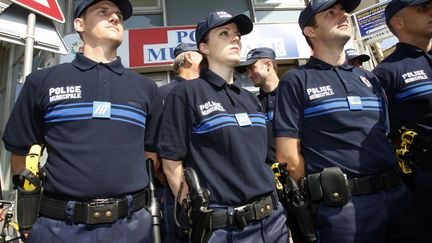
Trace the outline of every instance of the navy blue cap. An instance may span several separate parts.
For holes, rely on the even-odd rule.
[[[197,25],[195,35],[197,46],[204,40],[206,36],[212,29],[231,23],[235,23],[241,35],[247,34],[251,32],[253,28],[253,24],[249,17],[243,14],[236,15],[234,17],[228,13],[224,11],[216,11],[208,13],[208,16],[200,20]]]
[[[338,3],[340,3],[348,14],[349,13],[351,12],[360,4],[361,0],[311,0],[307,6],[306,7],[306,8],[301,11],[298,21],[301,30],[305,29],[304,28],[309,22],[314,15],[318,13],[326,10]]]
[[[406,7],[420,5],[428,2],[431,0],[392,0],[387,6],[385,10],[385,17],[387,25],[389,25],[390,20],[393,15],[394,15],[402,9]]]
[[[250,50],[248,53],[245,61],[241,63],[236,66],[237,71],[242,72],[243,72],[247,69],[244,68],[256,62],[257,60],[266,58],[275,60],[274,59],[276,58],[275,52],[271,48],[265,47],[258,47],[260,48],[255,48]]]
[[[123,15],[123,20],[127,20],[128,19],[132,16],[133,10],[129,0],[107,0],[112,2],[117,5]],[[74,12],[74,19],[77,18],[82,15],[87,8],[96,3],[101,1],[103,0],[82,0],[78,6],[76,8]]]
[[[361,54],[355,49],[349,48],[351,49],[346,49],[345,52],[346,58],[347,60],[351,60],[355,58],[360,58],[361,62],[364,62],[370,60],[370,56],[365,54]]]
[[[184,52],[190,51],[194,51],[198,52],[199,51],[196,44],[190,43],[180,43],[175,47],[174,52],[174,57],[176,57],[180,54]]]

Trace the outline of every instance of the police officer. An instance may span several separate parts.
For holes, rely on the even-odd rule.
[[[346,59],[348,63],[349,64],[355,67],[362,68],[363,68],[362,63],[365,62],[369,61],[370,59],[369,55],[365,54],[360,54],[356,49],[350,48],[351,49],[346,49],[345,52]]]
[[[78,53],[72,63],[63,64],[31,73],[27,78],[6,127],[3,139],[6,148],[13,153],[12,160],[14,168],[22,167],[24,156],[32,144],[43,144],[47,147],[48,157],[44,169],[46,176],[40,208],[40,215],[29,234],[28,242],[151,242],[151,216],[145,207],[148,202],[148,197],[145,189],[149,182],[146,170],[145,157],[156,159],[155,146],[154,141],[162,103],[156,84],[151,80],[128,70],[123,66],[116,50],[123,40],[123,24],[132,14],[132,7],[128,0],[106,1],[84,0],[76,8],[74,15],[74,26],[84,42],[83,53]]]
[[[264,114],[266,115],[266,119],[268,134],[268,147],[266,163],[271,166],[276,162],[273,131],[273,119],[276,90],[279,83],[279,78],[277,75],[277,70],[276,55],[272,48],[265,47],[253,48],[248,52],[246,60],[237,66],[236,70],[241,73],[246,71],[249,78],[255,87],[259,87],[259,93],[257,96],[264,110]],[[288,225],[290,230],[291,236],[296,243],[304,242],[304,239],[296,220],[289,220]],[[294,219],[294,214],[286,208],[286,211],[289,217]]]
[[[384,94],[376,77],[370,72],[345,64],[344,46],[351,36],[351,27],[347,15],[359,5],[360,0],[312,0],[301,13],[299,17],[299,25],[314,54],[305,65],[288,72],[282,78],[277,91],[274,122],[275,132],[276,157],[278,161],[286,161],[291,176],[298,180],[306,175],[308,179],[306,185],[315,208],[319,242],[343,243],[356,242],[412,242],[415,235],[412,230],[413,218],[408,190],[401,180],[395,168],[395,157],[386,135],[388,127],[387,107]]]
[[[240,72],[245,72],[246,70],[249,78],[255,87],[260,87],[258,97],[264,110],[268,131],[268,148],[266,162],[271,166],[275,161],[274,143],[272,123],[276,90],[279,82],[279,78],[277,75],[277,64],[275,60],[276,56],[273,50],[267,47],[254,48],[248,52],[246,61],[238,65],[236,69]]]
[[[159,88],[162,98],[165,99],[169,92],[178,84],[183,81],[195,79],[199,77],[199,65],[202,59],[202,56],[197,47],[196,44],[190,43],[179,43],[174,50],[174,56],[175,58],[173,68],[176,75],[175,79],[168,84],[164,85]],[[188,242],[189,239],[182,229],[177,226],[174,217],[174,206],[175,201],[174,196],[171,191],[167,182],[164,189],[163,208],[164,212],[163,216],[165,233],[164,234],[165,242],[175,243],[176,242]],[[178,213],[177,216],[178,220],[182,220]],[[179,210],[176,212],[182,212],[178,206]]]
[[[209,217],[200,219],[203,223],[192,222],[192,227],[196,230],[202,227],[211,231],[204,237],[211,242],[288,242],[288,231],[282,206],[274,195],[275,182],[273,173],[265,163],[267,144],[266,124],[262,109],[256,96],[234,84],[234,67],[240,63],[241,36],[252,32],[253,25],[249,18],[242,14],[233,16],[223,11],[216,11],[210,13],[198,23],[196,30],[196,41],[204,58],[198,79],[178,84],[166,98],[163,112],[158,145],[164,171],[174,195],[178,195],[183,168],[191,167],[196,171],[202,186],[210,191],[210,207],[213,211]],[[180,202],[186,195],[183,191],[181,196],[176,199]]]
[[[407,1],[393,0],[388,5],[385,10],[386,24],[399,41],[394,52],[383,60],[373,71],[379,79],[386,92],[389,102],[390,121],[393,141],[399,148],[401,135],[407,130],[413,130],[418,134],[414,139],[414,144],[409,149],[415,164],[414,181],[413,185],[415,205],[414,209],[417,213],[417,227],[419,231],[419,242],[432,242],[431,222],[432,212],[430,205],[432,198],[432,80],[432,60],[430,55],[432,34],[432,0],[411,0]]]
[[[175,79],[168,84],[164,85],[160,87],[160,92],[163,100],[171,90],[179,83],[185,80],[189,80],[194,79],[199,77],[199,65],[202,59],[202,55],[200,54],[196,44],[190,43],[179,43],[174,50],[174,55],[175,59],[174,61],[173,70],[176,75]]]

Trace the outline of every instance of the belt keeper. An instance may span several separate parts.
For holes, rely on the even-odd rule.
[[[69,224],[72,224],[73,222],[73,218],[75,213],[75,209],[76,201],[68,201],[67,204],[65,211],[65,222]]]
[[[228,207],[227,210],[228,216],[229,226],[233,226],[234,224],[234,208],[232,207]]]
[[[129,219],[131,218],[133,213],[134,213],[133,210],[134,205],[133,204],[133,199],[132,195],[127,195],[126,197],[128,205],[128,210],[127,208],[128,213],[127,214],[127,218]]]

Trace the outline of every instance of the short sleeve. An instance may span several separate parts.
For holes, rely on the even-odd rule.
[[[44,127],[44,123],[43,112],[39,104],[37,95],[38,93],[38,88],[30,77],[28,76],[17,99],[4,131],[3,139],[6,149],[11,152],[24,155],[33,144],[43,144],[45,143],[43,135]]]
[[[145,151],[152,152],[156,152],[157,143],[157,139],[160,123],[160,119],[163,105],[159,90],[156,84],[153,82],[152,89],[152,93],[151,91],[152,97],[150,104],[149,111],[146,118],[145,144]]]
[[[291,71],[285,74],[282,78],[276,93],[276,98],[273,125],[274,137],[286,137],[299,138],[303,123],[304,101],[304,89],[299,76],[299,69],[294,71]]]
[[[164,106],[159,134],[158,148],[158,152],[161,157],[174,160],[184,160],[188,153],[193,123],[193,110],[186,100],[187,99],[184,87],[178,87],[178,86],[169,93],[164,102]]]

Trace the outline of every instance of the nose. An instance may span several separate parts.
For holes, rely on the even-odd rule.
[[[340,9],[338,12],[338,13],[341,17],[343,19],[348,19],[349,14],[343,9]]]
[[[236,44],[240,43],[240,36],[236,34],[233,39],[233,41],[232,39],[233,43],[238,43]]]
[[[114,13],[111,14],[110,21],[113,22],[117,23],[120,22],[121,18],[118,14],[114,12]]]

